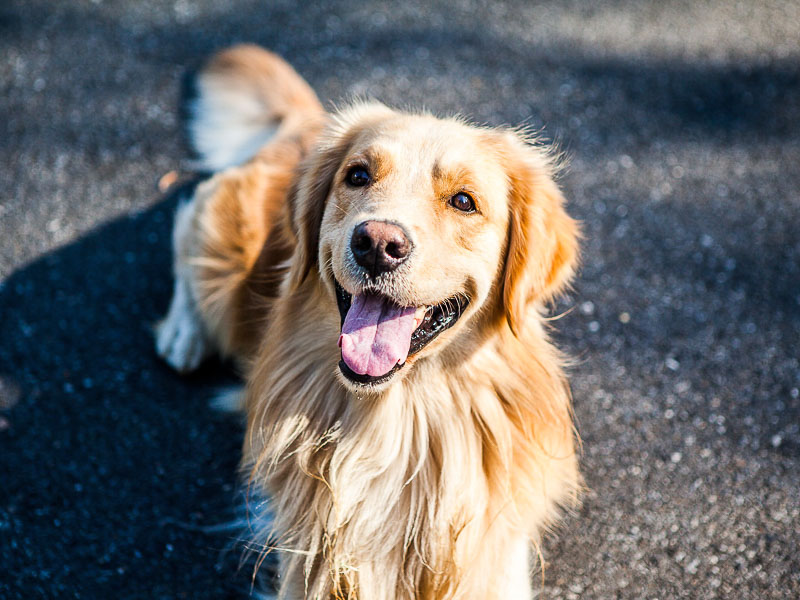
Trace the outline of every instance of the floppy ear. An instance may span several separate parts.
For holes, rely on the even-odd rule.
[[[395,114],[392,110],[379,103],[360,103],[333,115],[320,137],[315,148],[300,166],[299,172],[288,194],[288,213],[291,229],[296,241],[295,254],[289,277],[291,290],[301,284],[317,261],[320,229],[326,202],[332,189],[334,177],[358,134],[366,127],[380,119]]]
[[[509,227],[507,252],[502,280],[502,301],[506,319],[512,331],[518,336],[527,307],[534,301],[545,302],[558,296],[570,282],[578,261],[578,243],[580,235],[578,225],[564,210],[565,200],[553,178],[554,167],[552,158],[543,150],[527,143],[517,133],[507,132],[503,134],[502,153],[510,186],[509,193]]]
[[[298,175],[290,188],[287,201],[289,212],[290,227],[296,242],[294,256],[290,273],[290,289],[296,289],[303,281],[317,260],[319,233],[326,201],[331,189],[334,177],[349,146],[349,139],[345,137],[330,139],[329,143],[318,145],[300,166]]]

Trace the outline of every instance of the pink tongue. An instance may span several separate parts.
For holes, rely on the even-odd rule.
[[[353,296],[351,307],[346,316],[339,341],[343,360],[353,372],[375,377],[386,374],[399,362],[404,362],[407,357],[415,322],[414,315],[417,310],[413,307],[400,307],[379,296],[371,294]]]

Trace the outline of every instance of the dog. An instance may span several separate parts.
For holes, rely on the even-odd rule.
[[[577,501],[581,487],[569,390],[562,356],[548,338],[547,305],[568,287],[578,262],[580,227],[568,214],[554,177],[558,164],[552,153],[518,129],[478,127],[461,118],[439,118],[423,112],[399,112],[377,102],[357,102],[328,115],[310,87],[282,58],[250,45],[231,48],[213,57],[195,78],[196,95],[189,105],[188,129],[202,169],[214,172],[177,211],[174,229],[175,289],[168,313],[157,329],[157,352],[180,373],[195,369],[213,352],[234,359],[245,375],[243,406],[247,418],[242,467],[247,487],[269,498],[265,514],[253,516],[252,546],[280,554],[278,597],[286,599],[432,600],[461,599],[530,600],[533,555],[543,532]]]

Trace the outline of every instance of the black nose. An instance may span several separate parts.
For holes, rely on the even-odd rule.
[[[398,225],[382,221],[366,221],[359,224],[354,230],[351,240],[351,249],[357,263],[374,277],[382,273],[392,271],[405,261],[411,252],[411,244],[404,230]]]

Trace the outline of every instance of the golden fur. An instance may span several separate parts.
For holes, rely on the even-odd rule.
[[[219,173],[201,185],[176,226],[176,275],[192,290],[184,311],[194,311],[204,335],[221,353],[235,357],[247,372],[246,421],[243,467],[250,488],[268,494],[272,520],[253,534],[263,551],[281,550],[281,598],[386,600],[403,599],[530,599],[531,595],[529,547],[558,516],[560,507],[574,502],[580,485],[568,388],[559,353],[548,340],[543,305],[567,286],[576,265],[578,230],[553,179],[554,166],[548,154],[516,131],[475,127],[460,120],[397,112],[377,103],[358,104],[328,117],[309,88],[279,57],[249,45],[224,52],[200,76],[208,96],[224,80],[261,99],[265,120],[274,126],[274,135],[248,163]],[[405,306],[431,305],[459,295],[471,300],[460,320],[409,360],[386,384],[358,386],[340,374],[337,341],[341,329],[332,280],[353,292],[363,285],[347,258],[347,245],[353,225],[366,217],[402,222],[415,236],[414,260],[387,279],[381,291]],[[367,164],[376,181],[366,189],[345,186],[343,175],[352,164]],[[446,199],[464,189],[476,199],[476,214],[459,214]]]

